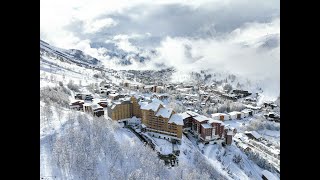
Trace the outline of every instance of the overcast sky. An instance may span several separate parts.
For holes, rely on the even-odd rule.
[[[153,68],[158,61],[176,67],[181,73],[208,68],[225,71],[261,82],[266,90],[270,91],[271,96],[279,95],[280,71],[280,4],[278,0],[170,0],[48,0],[40,0],[40,38],[55,46],[68,49],[79,49],[103,61],[109,62],[107,57],[102,55],[109,49],[110,44],[124,51],[131,52],[140,52],[149,49],[156,49],[158,53],[145,68]],[[142,68],[142,65],[132,65],[131,68]]]

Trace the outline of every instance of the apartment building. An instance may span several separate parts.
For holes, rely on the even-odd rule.
[[[182,112],[183,118],[184,123],[185,121],[185,128],[189,130],[195,137],[204,142],[210,142],[208,141],[224,138],[224,124],[222,121],[213,119],[199,114],[191,111],[187,111],[183,113]]]
[[[109,103],[107,108],[108,116],[113,120],[120,120],[124,119],[131,118],[134,116],[138,117],[136,118],[141,118],[141,112],[137,97],[133,96],[129,98],[122,98],[116,101]]]
[[[182,134],[183,120],[181,114],[176,114],[173,110],[166,108],[162,107],[164,106],[158,102],[154,102],[156,101],[150,103],[142,105],[141,108],[142,122],[142,126],[144,126],[146,131],[152,136],[159,138],[167,139],[168,140],[172,142],[176,142],[180,143],[181,142]]]

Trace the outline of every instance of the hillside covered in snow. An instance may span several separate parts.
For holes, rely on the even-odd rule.
[[[119,85],[118,93],[133,93],[120,85],[125,81],[139,84],[145,81],[139,77],[150,73],[159,77],[144,80],[148,82],[159,79],[164,79],[164,83],[170,83],[174,70],[151,71],[147,72],[141,71],[133,72],[108,69],[101,65],[101,61],[83,53],[77,50],[65,50],[51,46],[41,40],[40,45],[40,177],[46,179],[169,179],[261,179],[263,169],[268,169],[278,175],[273,168],[267,165],[268,163],[255,156],[244,153],[236,144],[225,147],[220,144],[209,144],[205,145],[198,143],[191,137],[183,135],[178,158],[178,164],[174,166],[169,166],[160,158],[156,151],[146,145],[129,129],[105,116],[99,118],[83,112],[70,109],[69,105],[76,93],[91,93],[95,99],[102,99],[98,86],[104,81]],[[255,117],[246,120],[247,127],[235,122],[235,127],[241,126],[240,130],[244,132],[250,128],[260,125],[258,130],[263,136],[268,135],[272,141],[279,142],[277,135],[279,131],[278,125],[274,123],[261,124],[260,122],[255,122]],[[242,85],[231,75],[224,77],[204,72],[190,74],[195,82],[216,83],[223,88],[228,82],[235,87]],[[167,106],[176,107],[181,101],[171,98],[162,102]],[[151,93],[139,93],[147,97],[152,97]],[[266,130],[266,126],[273,128],[272,130]],[[138,76],[131,76],[137,72]],[[276,101],[280,104],[280,98]],[[255,124],[247,123],[247,121]]]

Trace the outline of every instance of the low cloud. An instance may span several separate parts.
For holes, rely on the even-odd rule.
[[[168,37],[162,41],[160,47],[156,48],[158,52],[159,56],[152,60],[156,62],[162,62],[167,65],[175,67],[178,71],[175,77],[179,80],[188,80],[188,73],[193,71],[208,70],[212,72],[223,72],[237,75],[239,78],[248,79],[256,83],[265,90],[269,92],[269,96],[278,96],[280,88],[280,41],[277,41],[276,45],[266,49],[262,49],[261,45],[271,37],[279,40],[280,28],[279,18],[277,18],[268,23],[256,23],[248,24],[231,32],[231,33],[219,38],[176,38]]]
[[[84,33],[95,33],[102,30],[104,28],[112,27],[117,25],[118,23],[111,18],[104,18],[106,19],[101,19],[93,21],[94,22],[89,21],[85,23],[84,28]]]
[[[263,1],[251,0],[202,0],[196,1],[174,0],[138,0],[134,1],[126,0],[70,0],[66,1],[58,0],[54,1],[44,0],[40,2],[40,38],[55,46],[68,49],[79,49],[92,56],[101,60],[109,67],[117,69],[123,68],[130,69],[159,69],[159,63],[175,67],[178,71],[174,76],[175,80],[181,81],[188,78],[188,72],[209,69],[213,72],[226,72],[235,74],[244,79],[251,79],[264,88],[266,93],[279,95],[280,63],[280,4],[278,0]],[[120,60],[104,55],[109,51],[113,51],[114,47],[123,51],[149,55],[152,59],[144,65],[134,60],[130,66],[122,67],[116,63]],[[156,55],[148,53],[153,49],[157,51]]]

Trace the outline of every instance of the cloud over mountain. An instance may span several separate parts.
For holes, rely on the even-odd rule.
[[[185,75],[189,72],[197,70],[208,69],[215,71],[229,72],[259,82],[261,86],[273,96],[279,94],[280,70],[280,2],[275,0],[268,1],[246,0],[201,0],[197,1],[185,0],[158,0],[154,1],[144,0],[131,1],[127,0],[110,0],[106,1],[100,0],[71,0],[65,1],[59,0],[55,1],[43,0],[41,4],[40,15],[40,38],[55,46],[68,49],[78,49],[102,61],[110,67],[122,68],[117,65],[120,56],[114,57],[105,54],[111,51],[126,53],[133,53],[150,57],[148,61],[141,62],[137,60],[132,60],[131,64],[124,68],[143,69],[158,68],[162,64],[175,67],[178,71],[177,76]]]

